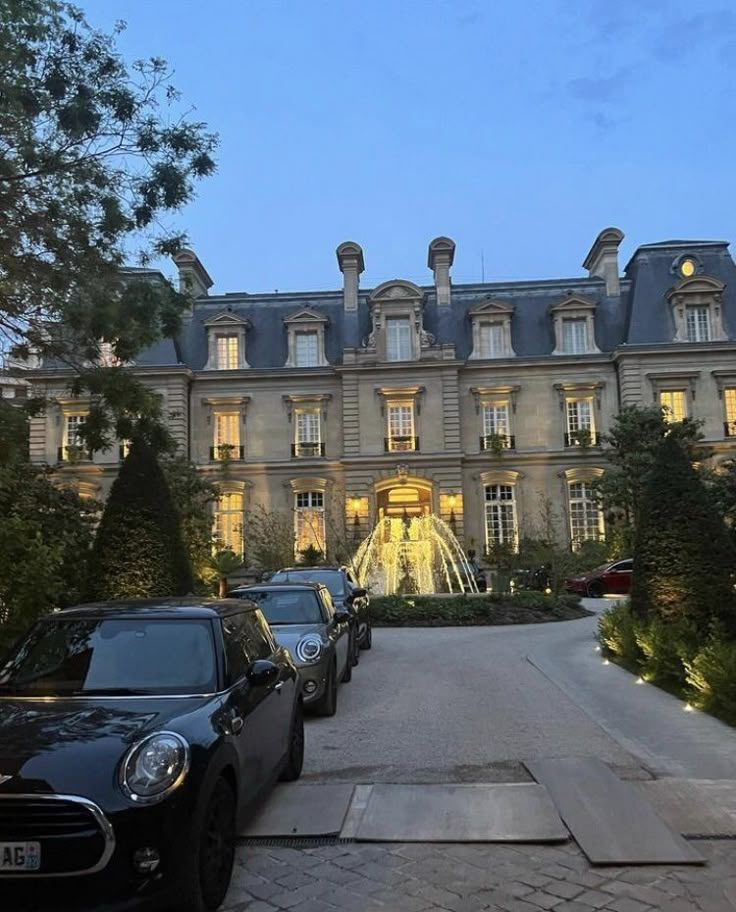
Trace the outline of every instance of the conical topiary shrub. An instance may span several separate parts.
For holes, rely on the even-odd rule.
[[[111,489],[96,537],[90,562],[87,589],[87,598],[95,600],[164,596],[182,596],[192,591],[193,581],[190,562],[182,537],[179,517],[161,468],[154,453],[146,442],[135,440]]]
[[[642,619],[690,620],[700,634],[705,634],[711,621],[718,618],[736,633],[736,600],[734,596],[733,577],[736,566],[736,551],[723,521],[683,447],[674,437],[667,436],[660,445],[642,497],[637,526],[631,601],[633,612]]]

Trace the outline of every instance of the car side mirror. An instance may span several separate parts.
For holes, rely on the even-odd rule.
[[[351,593],[353,598],[361,598],[367,596],[367,590],[364,588],[354,588]]]
[[[278,677],[279,671],[278,666],[268,659],[260,659],[253,662],[247,672],[246,677],[249,683],[254,686],[262,687],[267,686],[271,683]]]
[[[348,622],[352,619],[352,615],[350,611],[345,609],[338,609],[335,614],[334,618],[336,623],[344,623]]]

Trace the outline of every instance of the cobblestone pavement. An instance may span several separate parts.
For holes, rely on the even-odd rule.
[[[233,885],[224,909],[228,912],[336,912],[481,912],[486,909],[495,912],[592,912],[599,909],[614,912],[736,912],[736,840],[697,841],[697,847],[709,862],[706,867],[661,867],[591,868],[574,843],[557,846],[402,844],[343,844],[301,849],[242,846],[239,850]]]

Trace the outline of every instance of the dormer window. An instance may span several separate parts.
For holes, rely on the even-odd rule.
[[[563,355],[579,355],[600,353],[595,341],[595,325],[594,321],[596,306],[595,302],[582,296],[572,295],[550,309],[554,323],[555,341],[554,354]]]
[[[424,328],[424,294],[418,286],[406,280],[392,280],[375,288],[369,298],[373,327],[371,333],[363,342],[363,349],[366,354],[374,355],[378,360],[396,362],[417,360],[423,356],[425,351],[433,349],[432,357],[436,357],[434,339]]]
[[[288,355],[285,367],[299,367],[303,368],[322,367],[328,364],[325,354],[325,331],[328,321],[326,317],[310,308],[303,308],[284,319],[288,340]]]
[[[406,361],[412,359],[411,324],[409,317],[392,317],[386,319],[386,361]]]
[[[208,359],[204,370],[235,370],[248,368],[245,351],[246,347],[246,334],[250,327],[249,321],[239,316],[231,310],[224,310],[204,322],[204,326],[208,335]]]
[[[512,357],[514,353],[511,342],[511,321],[513,314],[513,305],[507,302],[491,299],[487,299],[469,311],[469,316],[472,322],[473,348],[470,358],[475,359],[490,359]]]
[[[727,335],[723,322],[722,307],[722,297],[725,285],[718,280],[697,272],[690,277],[685,278],[666,294],[671,309],[675,329],[673,341],[682,342],[702,343],[712,341],[726,341]]]

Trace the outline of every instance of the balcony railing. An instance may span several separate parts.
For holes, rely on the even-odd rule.
[[[407,436],[392,436],[384,439],[384,452],[419,451],[419,437]]]
[[[210,460],[215,461],[235,461],[244,459],[244,449],[243,445],[222,444],[210,447],[209,456]]]
[[[291,454],[292,458],[325,457],[325,446],[324,442],[298,442],[291,445]]]
[[[586,429],[581,429],[577,431],[565,433],[564,438],[564,445],[566,448],[575,447],[596,447],[600,445],[600,434]]]
[[[93,458],[93,452],[80,445],[64,445],[57,448],[57,458],[58,462],[78,463],[79,462],[90,462]]]
[[[515,435],[492,434],[480,437],[480,449],[484,451],[503,449],[515,449]]]
[[[736,419],[732,420],[728,420],[724,422],[724,437],[736,437]]]

